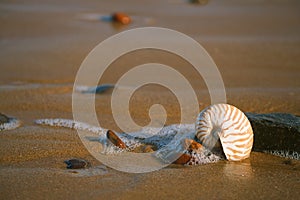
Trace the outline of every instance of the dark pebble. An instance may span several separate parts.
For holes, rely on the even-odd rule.
[[[105,91],[109,91],[109,90],[114,88],[114,85],[110,84],[104,84],[100,85],[97,85],[99,86],[89,88],[88,90],[83,92],[84,93],[92,93],[101,94],[107,92]]]
[[[0,115],[0,124],[8,123],[9,122],[9,118],[3,114],[1,112]]]
[[[288,165],[292,165],[292,160],[284,160],[283,163],[284,164]]]
[[[189,0],[189,2],[193,4],[206,5],[207,4],[209,0]]]
[[[86,168],[90,166],[90,163],[88,161],[81,159],[69,159],[71,160],[67,160],[63,162],[67,164],[67,169],[82,169]]]

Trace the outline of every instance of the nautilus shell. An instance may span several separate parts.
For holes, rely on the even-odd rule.
[[[196,137],[200,142],[204,146],[212,150],[215,149],[221,149],[224,153],[227,159],[231,161],[238,161],[249,157],[253,144],[253,131],[250,123],[248,119],[242,111],[235,107],[231,105],[225,104],[216,104],[208,107],[199,113],[196,123]]]

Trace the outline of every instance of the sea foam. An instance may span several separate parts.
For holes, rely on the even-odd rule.
[[[0,131],[9,130],[11,130],[17,128],[21,125],[21,121],[18,120],[14,118],[9,118],[9,121],[6,123],[4,123],[0,124]]]

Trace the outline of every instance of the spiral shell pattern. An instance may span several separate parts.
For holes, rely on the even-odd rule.
[[[235,107],[231,105],[227,104],[216,104],[208,107],[201,112],[198,116],[196,124],[196,137],[200,142],[204,146],[211,149],[222,149],[227,159],[231,161],[238,161],[249,157],[253,144],[253,131],[250,123],[248,119],[242,111]]]

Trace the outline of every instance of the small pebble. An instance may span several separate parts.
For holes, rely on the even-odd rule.
[[[144,152],[142,153],[147,153],[154,152],[155,151],[155,147],[151,145],[145,145],[142,150]]]
[[[288,159],[286,160],[285,161],[284,159],[283,164],[289,165],[292,165],[292,160]]]
[[[3,114],[1,112],[0,115],[0,124],[8,123],[9,122],[9,118]]]
[[[136,148],[132,150],[134,151],[132,152],[139,153],[150,153],[156,151],[157,149],[154,145],[144,144],[141,145]]]
[[[199,143],[194,140],[190,139],[185,139],[183,143],[183,147],[189,151],[201,149],[203,146]]]
[[[108,130],[106,135],[107,135],[108,140],[113,144],[118,147],[122,149],[123,149],[127,148],[125,144],[113,131],[109,130]]]
[[[187,163],[191,160],[191,156],[187,154],[182,154],[177,160],[172,163],[175,164],[182,164],[182,165]]]
[[[82,169],[86,168],[90,166],[90,163],[88,161],[81,159],[69,159],[71,160],[67,160],[63,162],[67,164],[67,169]]]
[[[190,3],[195,4],[206,5],[207,4],[209,0],[189,0]]]
[[[85,93],[92,93],[101,94],[106,92],[115,87],[113,86],[115,85],[109,84],[101,84],[103,85],[99,85],[95,87],[91,87],[83,90],[80,92]]]
[[[122,24],[125,25],[129,24],[131,22],[131,18],[126,14],[125,13],[117,12],[118,13],[114,13],[112,16],[112,17],[114,21]]]

